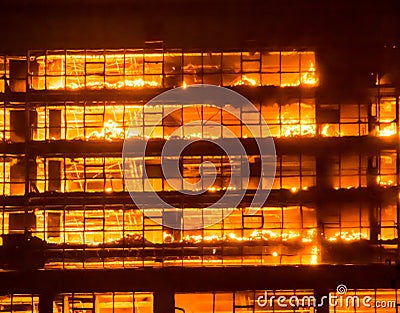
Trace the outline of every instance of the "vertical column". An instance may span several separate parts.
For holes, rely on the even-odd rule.
[[[10,86],[11,92],[26,92],[27,72],[28,74],[27,65],[27,61],[25,60],[10,60],[9,64]]]
[[[60,140],[61,139],[61,135],[62,115],[62,111],[57,109],[52,109],[50,110],[49,111],[49,130],[48,139],[46,135],[46,139],[56,140]]]
[[[28,63],[29,62],[25,61],[26,65],[25,66],[25,78],[24,83],[25,91],[24,89],[25,94],[24,113],[25,111],[24,118],[24,122],[23,124],[25,128],[24,133],[24,139],[25,169],[25,175],[24,180],[25,178],[24,203],[24,219],[25,219],[24,223],[26,224],[29,213],[29,201],[28,196],[30,192],[30,187],[31,181],[30,183],[31,176],[30,172],[31,164],[29,164],[31,159],[30,154],[31,129],[31,121],[30,104],[28,101],[28,97],[27,93],[28,89]],[[25,227],[25,233],[29,232],[28,231],[27,227]],[[36,165],[35,167],[36,171]]]
[[[400,223],[399,224],[400,218],[400,164],[400,140],[397,140],[396,155],[397,153],[396,160],[396,167],[397,179],[396,184],[397,194],[396,209],[397,217],[396,215],[397,235],[397,260],[400,260]],[[397,138],[399,138],[400,136],[400,119],[399,96],[396,96],[396,122]]]
[[[329,291],[327,290],[322,290],[319,289],[315,290],[315,295],[317,307],[316,310],[317,313],[329,313],[330,309],[329,302]]]
[[[164,231],[172,237],[172,239],[171,237],[172,242],[178,242],[181,240],[182,218],[183,213],[181,209],[164,209],[162,219],[163,221],[163,225],[167,225],[171,227],[165,227]]]
[[[53,313],[53,294],[52,294],[48,292],[41,294],[39,297],[39,313]]]
[[[379,156],[375,155],[368,158],[367,177],[367,187],[369,191],[368,194],[370,198],[368,202],[369,203],[368,208],[369,212],[370,228],[370,238],[371,242],[377,242],[379,235],[379,203],[377,202],[375,194],[377,191],[378,184],[377,181],[379,173]]]
[[[378,240],[379,232],[379,212],[378,208],[379,206],[376,200],[374,195],[377,191],[378,186],[379,166],[379,153],[376,152],[375,155],[368,156],[367,173],[367,185],[369,197],[370,197],[369,202],[368,211],[369,209],[370,231],[370,238],[371,242],[375,242]],[[368,110],[368,131],[369,135],[373,136],[377,136],[377,128],[379,124],[378,120],[379,102],[379,88],[378,90],[378,94],[374,96],[373,100],[371,101],[370,106]]]
[[[51,160],[49,161],[48,162],[48,175],[49,179],[47,187],[48,191],[61,191],[61,161],[55,160]]]
[[[173,313],[175,312],[175,308],[174,293],[172,290],[168,290],[167,287],[166,288],[161,290],[155,291],[154,296],[154,313]],[[38,312],[41,313],[43,312]]]
[[[316,185],[317,189],[316,202],[316,212],[318,227],[318,235],[322,237],[325,235],[325,226],[333,215],[337,214],[337,209],[333,203],[326,198],[329,193],[329,191],[333,189],[334,185],[334,158],[325,154],[322,154],[316,157]],[[321,245],[320,250],[322,262],[327,256],[326,247]]]
[[[318,190],[325,191],[333,189],[334,181],[334,167],[335,159],[330,155],[323,154],[316,157],[316,182]]]

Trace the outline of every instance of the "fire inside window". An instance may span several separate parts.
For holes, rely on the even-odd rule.
[[[272,51],[191,52],[169,51],[148,53],[143,50],[93,51],[30,51],[27,57],[0,56],[0,139],[7,148],[0,156],[0,196],[6,200],[0,211],[1,234],[20,235],[27,231],[46,242],[47,267],[103,267],[178,265],[188,266],[209,265],[315,264],[338,262],[374,262],[393,255],[396,248],[398,196],[395,189],[398,185],[397,146],[392,144],[398,139],[398,96],[377,94],[368,101],[324,103],[317,98],[320,77],[314,51]],[[229,138],[229,132],[211,123],[223,124],[231,133],[249,143],[253,137],[273,137],[280,143],[300,146],[307,140],[331,140],[323,137],[339,137],[344,140],[377,139],[386,145],[377,151],[339,150],[323,152],[311,145],[309,150],[288,149],[278,152],[271,201],[251,216],[245,203],[220,223],[202,230],[178,231],[164,227],[143,215],[129,200],[123,177],[121,152],[117,150],[125,139],[163,141],[177,135],[184,140]],[[260,88],[266,95],[252,100],[269,126],[268,131],[255,114],[229,104],[229,109],[241,116],[241,120],[212,105],[160,105],[143,108],[144,99],[129,99],[132,89],[139,98],[142,92],[159,92],[169,88],[186,86],[191,84],[213,84],[244,92]],[[208,152],[201,155],[185,155],[181,157],[183,179],[177,178],[182,190],[199,179],[200,168],[204,162],[210,162],[218,172],[213,186],[201,189],[210,197],[216,197],[227,189],[231,172],[227,157]],[[135,191],[141,192],[153,189],[168,196],[174,192],[162,174],[160,152],[155,149],[152,156],[147,156],[131,168]],[[260,184],[264,188],[272,178],[260,173],[260,156],[252,154],[233,159],[234,166],[248,160],[251,174],[247,186],[239,178],[231,183],[231,188],[255,191]],[[342,200],[332,205],[311,200],[321,190],[338,191],[359,199],[351,203]],[[362,192],[372,189],[384,193],[384,201],[371,204]],[[202,210],[194,205],[180,205],[175,216],[181,216],[184,210],[201,216]],[[99,147],[88,154],[75,149],[75,145],[88,146]],[[13,202],[26,196],[31,201],[24,207]],[[151,187],[143,183],[143,170],[148,172]],[[29,94],[29,102],[21,102],[20,93]],[[206,121],[203,126],[187,125],[196,120]],[[159,123],[160,117],[172,110],[176,110]],[[365,245],[371,248],[365,256]],[[161,222],[167,216],[157,216]],[[354,254],[348,253],[348,243]]]
[[[184,312],[194,312],[213,313],[232,312],[237,310],[244,311],[283,312],[294,311],[300,307],[303,313],[313,313],[321,302],[321,297],[316,289],[297,289],[269,290],[216,291],[189,293],[178,292],[173,294],[175,309]],[[146,313],[155,312],[153,307],[155,295],[150,292],[81,292],[77,293],[63,293],[55,294],[52,300],[52,308],[54,313],[62,313],[78,311],[106,313],[133,313],[137,312]],[[332,289],[326,290],[333,299],[338,299],[335,306],[331,306],[329,312],[383,312],[396,312],[396,308],[399,289],[386,289],[348,289],[345,296]],[[4,312],[18,312],[35,313],[39,312],[39,296],[30,294],[8,294],[0,297],[0,306]]]
[[[142,50],[130,50],[112,51],[96,50],[94,51],[61,51],[31,52],[29,58],[30,88],[37,90],[50,90],[109,89],[118,89],[162,87],[168,88],[192,84],[212,84],[224,86],[237,86],[241,85],[258,86],[308,86],[312,87],[318,85],[318,77],[315,65],[315,54],[311,51],[305,52],[287,51],[267,52],[201,52],[170,52],[146,53]]]
[[[68,293],[56,294],[53,300],[53,304],[52,308],[54,313],[78,312],[95,312],[104,313],[108,312],[119,313],[132,313],[136,312],[147,313],[153,313],[153,293],[147,292],[108,292],[106,293]],[[11,294],[0,297],[0,307],[3,312],[17,313],[18,312],[35,313],[39,312],[39,296],[35,295],[21,294]]]
[[[221,292],[175,293],[175,306],[187,312],[197,312],[212,313],[242,311],[253,312],[257,311],[266,312],[281,312],[296,311],[300,308],[301,312],[310,313],[316,312],[316,308],[322,302],[317,290],[303,289],[298,289],[294,290],[256,290]],[[328,312],[392,312],[396,312],[398,292],[398,289],[359,289],[355,290],[347,290],[345,297],[333,290],[328,291],[333,300],[342,297],[342,303],[331,301],[331,303],[338,303],[330,306]],[[366,302],[364,297],[368,297],[371,303]]]
[[[316,106],[314,98],[283,100],[275,99],[272,103],[268,102],[259,104],[261,113],[269,128],[269,132],[265,129],[260,121],[238,108],[229,108],[234,109],[242,116],[247,125],[227,114],[222,110],[209,105],[195,106],[176,106],[168,105],[148,108],[143,112],[142,107],[139,103],[91,102],[78,103],[74,102],[50,103],[43,105],[32,103],[32,110],[30,111],[31,139],[36,141],[53,140],[66,140],[115,141],[130,138],[160,138],[169,139],[172,132],[178,128],[182,129],[181,137],[185,139],[198,138],[223,138],[227,136],[217,127],[198,128],[185,126],[189,122],[201,119],[211,122],[224,124],[227,128],[237,136],[244,138],[252,137],[254,133],[260,137],[313,137],[317,136],[330,137],[363,136],[370,135],[382,137],[391,137],[397,133],[396,118],[396,98],[387,98],[381,98],[379,104],[368,105],[362,104],[322,105]],[[0,102],[0,138],[4,141],[21,142],[25,141],[25,129],[26,119],[24,104],[18,103],[6,104]],[[166,110],[176,110],[173,114],[159,124],[154,124]]]

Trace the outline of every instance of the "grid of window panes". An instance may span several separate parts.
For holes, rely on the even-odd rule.
[[[375,135],[388,137],[393,135],[398,134],[399,125],[398,116],[397,118],[398,110],[397,111],[398,103],[398,98],[396,102],[396,97],[383,96],[377,98],[372,105],[371,114],[372,118],[377,121],[373,131]]]
[[[369,134],[382,137],[389,137],[397,134],[396,97],[387,97],[381,100],[382,104],[369,106],[364,104],[316,105],[313,98],[276,99],[272,101],[264,101],[255,105],[268,125],[269,133],[257,114],[231,106],[219,108],[210,105],[194,106],[180,106],[164,105],[143,107],[143,103],[121,102],[91,102],[31,103],[29,116],[31,128],[29,136],[34,140],[40,141],[49,140],[76,140],[115,141],[130,138],[165,138],[178,137],[186,139],[201,138],[209,138],[213,139],[231,137],[232,133],[239,138],[260,137],[308,137],[321,136],[325,137],[364,136]],[[27,136],[25,104],[21,103],[4,104],[0,102],[0,139],[4,141],[23,142]],[[226,109],[240,116],[241,120],[224,110]],[[202,125],[193,125],[193,121],[200,121]],[[222,124],[215,127],[215,123]]]
[[[15,207],[3,207],[0,217],[2,234],[20,234],[27,230],[48,243],[46,250],[46,268],[99,268],[158,266],[250,265],[297,264],[316,264],[349,262],[347,256],[349,244],[356,251],[360,251],[363,262],[380,262],[383,255],[391,255],[396,249],[394,241],[397,237],[396,199],[392,201],[373,209],[366,203],[360,205],[345,204],[325,206],[323,211],[318,212],[315,206],[297,205],[281,207],[264,207],[255,213],[247,208],[236,208],[224,220],[202,229],[187,230],[183,226],[204,219],[204,211],[200,208],[186,207],[172,211],[164,210],[157,216],[149,217],[132,205],[44,205],[32,207],[25,212]],[[369,240],[374,237],[377,241],[373,241],[384,249],[373,255],[364,255]],[[160,224],[177,216],[182,230],[172,229]],[[325,254],[324,250],[337,251],[336,255]]]
[[[371,160],[377,163],[376,167],[368,170],[369,157],[355,154],[332,155],[329,159],[317,159],[313,156],[304,154],[278,155],[276,162],[276,172],[272,188],[274,190],[285,189],[294,191],[305,190],[317,186],[317,164],[324,162],[324,186],[336,189],[363,188],[368,186],[395,187],[397,182],[396,150],[384,150]],[[123,161],[121,157],[66,157],[37,157],[35,162],[29,163],[30,191],[36,193],[41,193],[49,191],[58,192],[112,192],[127,191],[123,177]],[[205,161],[210,162],[216,167],[217,173],[216,180],[211,187],[212,191],[222,191],[226,187],[230,185],[238,189],[245,188],[251,190],[258,188],[260,173],[260,159],[256,156],[229,158],[225,156],[184,156],[180,158],[182,163],[182,177],[176,177],[174,186],[181,186],[181,190],[188,189],[187,183],[196,183],[200,178],[200,168]],[[168,191],[175,190],[168,183],[162,172],[161,165],[161,157],[146,157],[135,162],[135,168],[128,168],[137,171],[132,174],[130,184],[131,191]],[[0,195],[24,195],[25,189],[26,161],[24,155],[2,154],[0,158]],[[231,181],[231,165],[239,164],[243,161],[249,162],[250,170],[249,182],[234,177]],[[272,182],[266,171],[260,184],[267,186]],[[146,169],[150,185],[144,184],[142,174]],[[376,171],[371,174],[371,170]]]
[[[244,291],[220,292],[186,293],[175,293],[175,306],[187,312],[218,313],[229,312],[307,312],[316,312],[318,306],[322,301],[312,289],[297,289],[295,290],[266,290]],[[329,307],[328,311],[332,313],[353,312],[369,312],[379,313],[383,312],[393,313],[397,312],[398,294],[398,289],[358,289],[356,290],[349,290],[343,295],[333,292],[329,293],[333,297],[328,304],[328,298],[324,302],[325,306]]]
[[[107,292],[105,293],[73,293],[57,294],[53,299],[53,313],[68,313],[81,312],[92,313],[96,312],[101,313],[133,313],[137,312],[144,313],[153,313],[154,300],[153,293],[149,292]]]
[[[236,209],[222,221],[206,228],[195,230],[175,230],[161,225],[153,216],[151,220],[139,210],[130,206],[114,205],[88,205],[86,206],[50,206],[34,209],[25,216],[25,220],[31,221],[30,231],[36,236],[47,241],[51,245],[46,249],[47,268],[108,267],[176,266],[229,265],[295,264],[315,264],[319,261],[315,209],[303,206],[261,208],[255,215],[250,215],[249,209]],[[24,212],[15,210],[6,210],[2,215],[4,233],[22,233],[25,229],[23,222]],[[164,212],[160,217],[160,221],[175,215],[191,213],[189,219],[202,219],[203,209],[185,208],[175,212]]]
[[[3,206],[1,212],[2,234],[23,233],[28,227],[33,234],[51,244],[46,252],[49,267],[63,268],[90,267],[156,266],[180,265],[187,266],[218,265],[303,264],[332,263],[330,257],[348,252],[350,248],[340,251],[341,244],[358,244],[350,247],[351,251],[361,251],[372,242],[386,251],[397,249],[397,198],[391,192],[398,186],[397,149],[386,149],[363,155],[344,151],[327,154],[302,153],[278,154],[276,161],[276,174],[272,190],[283,190],[295,198],[300,191],[315,191],[319,186],[331,189],[352,189],[370,187],[385,193],[382,201],[373,205],[362,202],[326,204],[304,204],[263,208],[253,216],[244,208],[237,209],[223,221],[203,230],[177,231],[159,225],[168,214],[157,216],[158,224],[130,205],[38,205],[25,211],[20,207]],[[226,128],[236,137],[316,137],[373,136],[390,137],[398,133],[398,98],[393,96],[379,96],[370,103],[319,103],[312,90],[290,89],[296,96],[275,95],[276,88],[263,88],[275,96],[265,96],[255,105],[269,126],[270,134],[260,121],[259,114],[230,106],[240,119],[219,108],[209,105],[172,105],[144,106],[143,102],[121,101],[46,101],[23,103],[0,101],[0,140],[9,143],[66,140],[108,142],[129,139],[165,139],[230,138]],[[143,50],[123,50],[69,51],[30,52],[27,65],[25,58],[0,58],[0,94],[10,87],[11,91],[42,90],[83,90],[168,88],[204,83],[231,87],[246,86],[314,87],[319,85],[314,52],[298,51],[184,52],[176,50],[148,53]],[[45,199],[71,196],[80,192],[86,200],[95,195],[101,201],[127,189],[124,183],[120,153],[106,151],[89,156],[52,152],[35,154],[28,163],[23,153],[11,153],[16,145],[10,145],[10,150],[0,156],[0,195],[24,195],[28,189],[30,197]],[[209,194],[225,191],[230,181],[233,188],[255,190],[260,186],[269,188],[272,177],[260,174],[260,157],[256,155],[239,156],[230,160],[223,155],[181,156],[183,177],[175,177],[175,185],[185,189],[185,182],[196,183],[206,163],[217,169],[216,181],[208,190]],[[153,190],[167,193],[174,190],[162,174],[161,157],[151,156],[139,161],[133,184],[138,192]],[[248,186],[235,176],[231,178],[232,166],[238,167],[243,161],[250,162],[250,178]],[[186,207],[177,210],[179,216],[189,212],[194,217],[204,217],[202,209]],[[361,258],[372,263],[385,257],[387,253],[375,252]],[[142,181],[144,169],[148,172],[151,188]],[[202,126],[190,123],[199,120],[203,121]],[[166,112],[175,111],[164,118]],[[337,243],[339,248],[331,249]]]
[[[370,133],[368,126],[370,121],[369,114],[372,110],[369,105],[360,103],[358,104],[351,103],[333,104],[326,104],[320,103],[317,108],[316,116],[317,124],[317,133],[322,136],[327,137],[361,136],[365,136]],[[380,135],[379,133],[374,135]]]
[[[311,51],[249,51],[227,52],[183,52],[179,50],[146,52],[142,49],[130,50],[86,50],[30,51],[28,56],[30,77],[29,82],[30,89],[43,90],[113,89],[146,88],[168,88],[193,84],[209,84],[225,86],[247,85],[252,86],[309,86],[313,87],[318,85],[318,73],[316,69],[315,52]]]
[[[264,106],[257,105],[264,119],[269,125],[270,133],[266,128],[259,115],[241,108],[228,105],[221,108],[210,105],[163,105],[145,106],[141,103],[86,102],[49,104],[32,104],[35,124],[34,123],[33,140],[89,140],[112,141],[130,138],[165,138],[178,137],[183,139],[206,138],[215,139],[235,136],[239,138],[258,137],[267,137],[271,135],[275,137],[316,136],[315,105],[314,99],[292,99],[285,103],[275,103]],[[193,123],[201,121],[197,126]]]
[[[393,187],[397,185],[397,179],[396,150],[383,150],[372,158],[365,155],[342,153],[332,154],[328,157],[317,158],[313,155],[305,154],[290,154],[278,155],[276,159],[276,171],[274,177],[270,176],[269,166],[274,166],[268,159],[264,159],[262,166],[260,156],[254,155],[230,157],[217,155],[189,156],[178,157],[181,164],[181,173],[177,173],[177,177],[171,177],[167,180],[163,173],[161,165],[161,156],[138,158],[126,165],[125,171],[129,171],[129,186],[125,185],[123,174],[123,159],[119,157],[105,157],[101,156],[87,157],[37,157],[34,163],[30,167],[30,183],[32,192],[41,193],[48,191],[59,192],[115,192],[126,191],[128,187],[130,192],[187,190],[201,178],[201,171],[212,170],[215,166],[216,178],[212,186],[208,186],[208,182],[204,182],[201,189],[215,191],[223,191],[229,186],[236,189],[256,190],[259,186],[259,180],[261,176],[261,186],[270,186],[273,179],[272,190],[284,189],[294,191],[305,190],[318,186],[318,176],[323,186],[333,189],[341,189],[364,188],[370,186]],[[25,182],[23,158],[4,156],[2,164],[3,186],[3,194],[21,194]],[[243,180],[237,175],[241,169],[239,165],[244,162],[249,162],[250,174],[249,181]],[[148,185],[143,177],[144,170],[148,178]],[[368,163],[375,164],[375,167],[368,167]]]
[[[12,102],[6,103],[0,101],[0,140],[7,142],[21,142],[25,141],[28,135],[27,130],[29,130],[27,126],[26,119],[26,107],[25,103],[17,102]],[[30,116],[33,122],[31,131],[35,133],[34,120],[34,112],[30,112]]]
[[[219,313],[240,311],[245,312],[315,312],[317,307],[321,300],[313,289],[269,290],[227,291],[221,291],[190,293],[175,293],[174,298],[175,307],[186,312]],[[152,292],[116,292],[96,293],[90,292],[82,293],[72,293],[58,294],[53,297],[53,312],[60,313],[69,313],[77,311],[108,313],[131,312],[153,313],[154,297]],[[329,312],[335,313],[348,312],[356,312],[393,313],[397,312],[398,296],[398,289],[350,289],[343,295],[333,291],[329,292],[333,299],[329,305],[327,300],[324,305],[329,306]],[[26,312],[37,313],[39,306],[39,297],[31,294],[12,294],[0,296],[0,303],[3,312]]]
[[[391,96],[383,96],[373,100],[371,106],[364,104],[342,103],[344,104],[320,104],[317,110],[317,115],[318,133],[324,136],[332,137],[353,136],[359,136],[370,135],[382,137],[389,137],[398,134],[397,109],[397,97]]]
[[[336,292],[331,292],[330,295],[338,297],[334,303],[335,305],[330,306],[329,312],[334,313],[350,312],[351,313],[360,312],[383,313],[394,313],[398,311],[398,289],[352,289],[347,291],[344,295],[341,295]]]
[[[0,154],[0,195],[24,195],[25,191],[26,160],[24,155],[4,154]],[[30,172],[30,179],[34,178],[35,169],[31,167]]]
[[[364,136],[370,133],[376,136],[387,137],[395,135],[397,131],[396,112],[396,98],[384,98],[381,105],[373,105],[370,110],[375,116],[368,117],[368,106],[360,104],[322,105],[316,108],[314,99],[294,99],[283,102],[278,100],[271,103],[263,103],[258,106],[265,121],[268,125],[270,133],[263,126],[258,117],[251,113],[230,107],[226,109],[233,110],[245,121],[243,122],[221,109],[211,106],[156,106],[143,108],[143,104],[135,103],[95,102],[90,103],[82,102],[73,102],[46,104],[31,104],[34,108],[30,110],[31,138],[35,140],[94,140],[109,141],[122,140],[126,138],[170,138],[172,134],[186,139],[197,138],[223,138],[228,136],[226,128],[239,138],[256,137],[266,137],[270,134],[274,137],[313,137],[317,135],[324,136]],[[13,103],[6,105],[0,102],[0,139],[4,141],[20,142],[24,141],[26,136],[25,105],[21,103]],[[186,125],[194,120],[202,120],[204,128]],[[171,110],[175,110],[165,118],[161,118]],[[218,123],[222,126],[214,126],[210,123]],[[368,128],[369,123],[373,127],[369,132]]]
[[[9,313],[17,313],[21,312],[32,313],[39,313],[39,296],[30,294],[11,294],[9,295],[0,295],[0,307],[2,312]]]
[[[175,307],[181,308],[186,312],[219,313],[228,312],[241,312],[245,313],[262,312],[298,312],[311,313],[316,311],[312,301],[305,301],[297,306],[293,300],[294,305],[292,307],[289,298],[308,299],[312,300],[314,296],[314,291],[310,289],[299,289],[297,290],[268,290],[246,291],[224,292],[190,293],[175,293]],[[256,300],[261,297],[261,301]],[[264,301],[266,295],[267,300]]]
[[[390,187],[397,185],[396,150],[383,150],[378,157],[374,158],[377,163],[374,174],[370,174],[367,166],[368,160],[367,156],[340,154],[327,159],[317,160],[314,156],[299,154],[277,156],[276,173],[272,190],[285,189],[295,191],[308,189],[317,185],[317,162],[325,162],[328,177],[324,184],[331,188],[337,189],[373,186]],[[65,192],[112,192],[125,191],[122,168],[123,162],[121,157],[50,157],[42,158],[38,157],[29,167],[30,186],[32,192],[41,193],[48,191]],[[242,156],[230,161],[228,157],[220,156],[186,156],[181,158],[182,163],[183,177],[176,177],[176,186],[180,185],[182,190],[186,188],[185,182],[197,182],[200,178],[200,168],[205,161],[211,162],[217,169],[216,181],[212,187],[213,191],[223,190],[229,183],[236,188],[244,188],[244,184],[249,191],[258,187],[260,159],[255,156],[247,156],[251,172],[249,183],[236,179],[230,182],[231,172],[231,162],[242,162]],[[18,155],[2,154],[0,158],[0,195],[23,195],[25,191],[25,177],[26,167],[24,155]],[[172,190],[162,173],[161,164],[161,157],[146,157],[143,161],[137,162],[136,180],[131,182],[132,191],[146,191],[150,186],[145,185],[141,174],[144,170],[144,162],[151,186],[156,191],[168,191]],[[272,178],[267,175],[262,177],[262,184],[269,185]]]

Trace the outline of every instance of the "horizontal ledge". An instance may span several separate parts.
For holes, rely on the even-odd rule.
[[[383,205],[396,201],[398,197],[398,187],[378,187],[376,188],[361,188],[332,190],[323,190],[316,188],[311,188],[294,192],[287,190],[272,190],[264,205],[267,206],[282,206],[303,205],[316,208],[326,202],[339,204],[344,203],[354,203],[354,205],[375,203]],[[34,193],[24,196],[0,196],[0,205],[22,207],[40,205],[54,205],[61,206],[65,205],[102,204],[130,205],[136,208],[128,192],[114,192],[110,193],[102,192],[75,192],[67,193],[48,192],[40,194]],[[218,201],[224,192],[206,192],[200,195],[184,195],[175,191],[165,191],[156,193],[170,204],[180,208],[200,208],[208,206]],[[238,207],[249,207],[254,197],[254,191],[247,191]],[[142,199],[155,196],[151,193],[145,193],[140,193]]]
[[[199,292],[220,291],[251,290],[310,289],[328,291],[334,291],[339,284],[345,284],[348,289],[396,288],[399,270],[398,266],[380,265],[307,265],[291,266],[260,266],[238,267],[210,267],[188,268],[180,267],[146,268],[134,269],[130,268],[118,269],[87,269],[65,270],[41,270],[28,272],[6,271],[0,272],[1,283],[0,294],[21,293],[41,293],[50,291],[54,293],[71,292],[95,292],[139,290],[146,291],[161,290],[165,288],[173,292]]]
[[[362,136],[358,137],[313,137],[273,138],[277,154],[298,154],[331,155],[356,153],[369,155],[373,155],[379,151],[389,149],[394,150],[398,149],[399,142],[397,137],[387,138],[383,138],[368,136]],[[25,143],[18,143],[4,142],[0,143],[0,153],[9,154],[23,154],[27,152],[33,156],[58,156],[62,155],[69,156],[82,156],[89,155],[93,156],[97,155],[102,156],[121,156],[125,140],[118,140],[110,142],[106,141],[74,140],[56,140],[54,141],[30,141],[27,146]],[[226,138],[212,140],[214,143],[204,140],[176,140],[183,144],[189,144],[182,154],[188,156],[211,155],[221,155],[221,149],[217,146],[219,142],[228,145],[231,143],[235,143],[237,139]],[[161,139],[151,139],[147,142],[146,151],[147,155],[152,156],[159,156],[167,140]],[[254,138],[241,138],[240,141],[248,155],[259,155],[260,153],[257,142]],[[138,144],[142,144],[147,141],[140,139],[127,139],[134,144],[136,140]],[[136,152],[135,156],[144,156]],[[269,139],[260,139],[263,141]]]

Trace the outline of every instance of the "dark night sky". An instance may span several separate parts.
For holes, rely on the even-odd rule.
[[[256,39],[260,44],[267,45],[291,46],[300,44],[317,45],[322,42],[328,45],[374,46],[398,41],[399,35],[400,12],[396,4],[398,0],[384,1],[315,0],[304,1],[238,0],[221,1],[215,0],[167,0],[117,1],[113,0],[23,1],[3,1],[0,21],[3,34],[2,46],[4,50],[25,50],[29,48],[77,48],[88,47],[99,48],[143,45],[144,40],[164,39],[166,46],[206,47],[237,46],[247,40]]]

